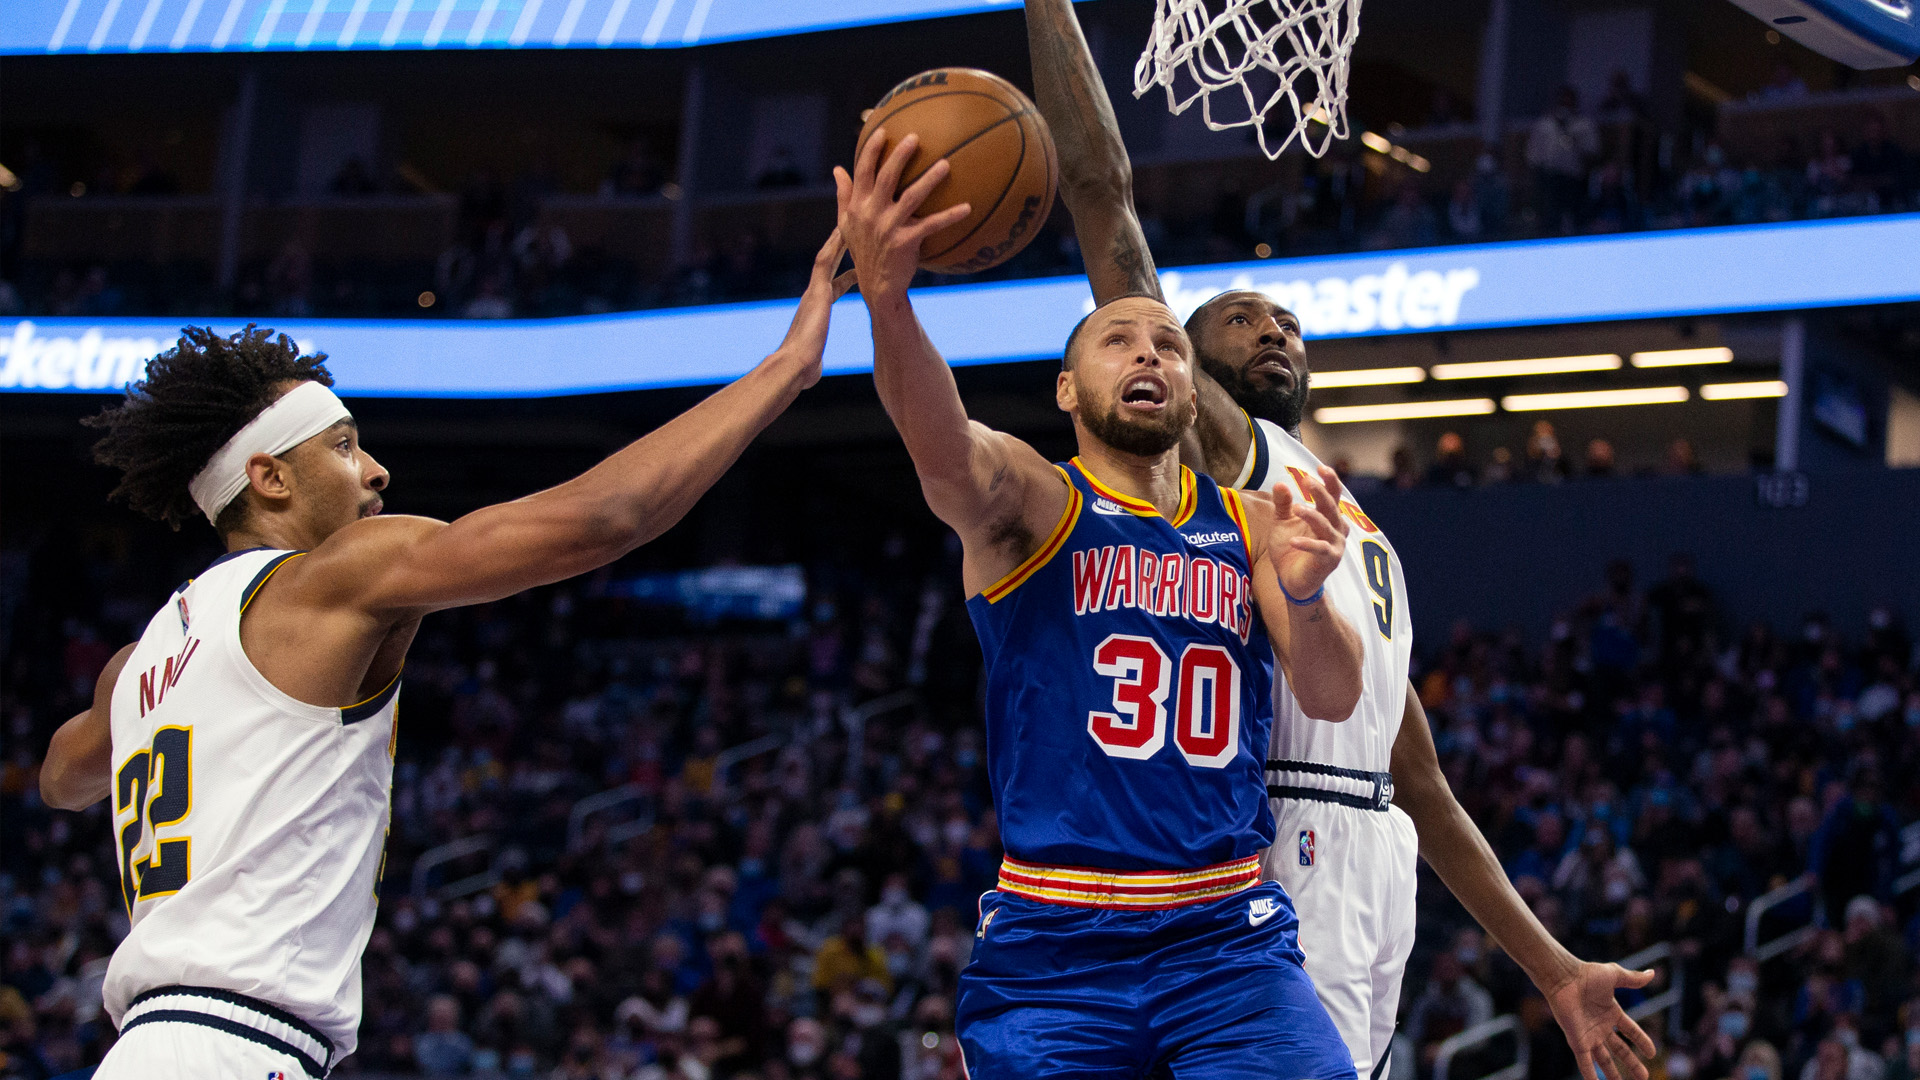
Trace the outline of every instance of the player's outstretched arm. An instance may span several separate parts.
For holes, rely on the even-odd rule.
[[[1026,0],[1026,13],[1036,104],[1053,136],[1061,168],[1060,194],[1073,220],[1085,268],[1097,305],[1131,294],[1165,299],[1134,203],[1132,167],[1104,84],[1069,0]],[[1250,451],[1250,431],[1238,406],[1215,380],[1196,365],[1195,378],[1200,414],[1182,446],[1182,461],[1229,486],[1237,479]]]
[[[63,724],[52,738],[38,778],[42,801],[52,808],[78,811],[108,796],[111,790],[111,743],[110,704],[114,686],[135,646],[131,643],[115,653],[97,680],[92,706]]]
[[[837,285],[832,274],[845,249],[837,231],[817,255],[810,280],[784,342],[749,373],[575,479],[525,498],[480,509],[448,524],[421,518],[371,518],[341,529],[300,562],[296,593],[315,589],[337,594],[326,599],[382,617],[402,616],[497,599],[537,586],[569,578],[611,562],[671,528],[738,458],[750,442],[805,389],[819,380],[831,304],[851,281]]]
[[[1254,597],[1289,687],[1305,714],[1315,719],[1341,723],[1351,716],[1362,694],[1363,645],[1354,627],[1324,598],[1323,585],[1344,557],[1348,524],[1338,511],[1340,487],[1337,475],[1323,466],[1319,478],[1305,478],[1309,503],[1295,501],[1286,485],[1277,483],[1270,494],[1250,492],[1240,496],[1247,510],[1249,535],[1255,544],[1252,573]]]
[[[1032,552],[1023,538],[1044,534],[1064,511],[1068,495],[1059,474],[1027,443],[969,420],[950,369],[925,333],[907,298],[922,239],[968,214],[966,203],[918,219],[913,214],[950,169],[944,158],[896,196],[901,174],[918,141],[910,134],[888,152],[884,127],[872,135],[851,173],[836,166],[840,228],[850,247],[872,323],[877,391],[912,457],[930,508],[960,535],[966,550],[964,581],[969,595],[988,587]]]
[[[1106,90],[1069,0],[1026,0],[1026,16],[1037,105],[1052,134],[1061,166],[1060,193],[1070,213],[1097,305],[1130,294],[1163,298],[1152,257],[1134,208],[1131,164]]]
[[[1476,920],[1523,969],[1544,994],[1575,1055],[1584,1080],[1599,1080],[1595,1066],[1611,1080],[1646,1080],[1648,1072],[1641,1059],[1654,1057],[1655,1044],[1616,1002],[1616,989],[1645,987],[1654,977],[1654,971],[1629,971],[1616,964],[1582,962],[1554,940],[1515,891],[1494,852],[1452,792],[1439,763],[1426,716],[1415,689],[1409,685],[1403,719],[1392,751],[1391,769],[1395,782],[1394,802],[1415,822],[1421,853]]]

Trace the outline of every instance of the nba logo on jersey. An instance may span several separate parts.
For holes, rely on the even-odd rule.
[[[1298,853],[1299,865],[1307,868],[1315,864],[1316,838],[1313,830],[1303,830],[1299,833],[1298,844]]]

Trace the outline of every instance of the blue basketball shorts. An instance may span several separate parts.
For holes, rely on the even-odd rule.
[[[1111,1080],[1166,1076],[1184,1080],[1356,1080],[1354,1061],[1303,969],[1295,914],[1283,889],[1265,882],[1221,899],[1161,910],[1087,908],[1042,902],[1000,891],[984,894],[972,958],[959,980],[955,1025],[971,1080],[1031,1080],[1048,1077]]]

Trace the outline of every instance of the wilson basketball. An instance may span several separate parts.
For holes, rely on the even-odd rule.
[[[1012,258],[1030,242],[1050,213],[1055,196],[1058,171],[1056,153],[1047,126],[1032,102],[1009,82],[984,70],[944,67],[919,74],[896,86],[867,114],[856,151],[856,159],[875,129],[884,125],[890,145],[913,132],[921,141],[899,184],[904,190],[943,156],[951,161],[951,172],[931,193],[920,209],[922,216],[965,202],[973,208],[966,218],[924,240],[919,266],[939,273],[958,274],[982,271]]]

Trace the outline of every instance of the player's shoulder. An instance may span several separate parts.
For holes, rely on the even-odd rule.
[[[354,521],[331,535],[309,552],[296,552],[275,570],[270,583],[277,598],[290,598],[317,605],[344,600],[359,593],[364,585],[392,567],[395,561],[411,547],[448,526],[445,522],[423,516],[385,514]]]

